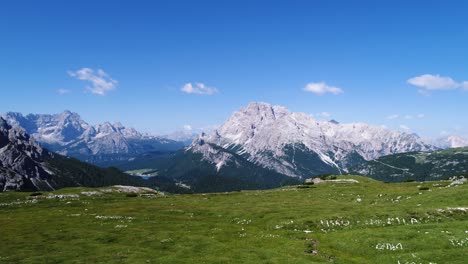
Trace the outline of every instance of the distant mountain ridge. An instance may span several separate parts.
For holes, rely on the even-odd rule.
[[[441,137],[431,141],[432,144],[438,147],[443,149],[450,148],[455,148],[468,147],[468,138],[462,136],[456,135],[450,135],[442,137]]]
[[[29,114],[25,116],[19,113],[9,112],[3,115],[9,124],[21,127],[38,142],[52,151],[88,162],[100,165],[105,165],[110,162],[126,160],[139,154],[152,151],[175,151],[184,147],[184,143],[164,138],[143,134],[132,128],[128,128],[119,123],[112,124],[108,122],[92,126],[85,122],[78,114],[69,111],[65,111],[59,114]]]
[[[127,175],[115,169],[104,169],[81,162],[75,159],[67,158],[51,152],[37,144],[22,128],[10,126],[4,119],[0,117],[0,191],[19,190],[52,190],[64,187],[79,186],[87,186],[94,187],[121,184],[142,185],[146,183],[143,180]]]

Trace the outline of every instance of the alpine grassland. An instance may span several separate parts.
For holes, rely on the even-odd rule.
[[[89,188],[67,188],[52,192],[10,192],[0,193],[0,263],[357,263],[392,263],[396,264],[413,263],[431,264],[452,263],[466,263],[468,256],[468,183],[447,181],[387,183],[357,176],[339,176],[335,179],[315,184],[283,187],[270,190],[178,195],[156,192],[149,189],[127,190],[123,187]]]

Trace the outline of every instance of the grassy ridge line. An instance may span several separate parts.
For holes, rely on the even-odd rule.
[[[443,180],[455,176],[468,176],[468,148],[464,148],[458,148],[434,151],[432,152],[415,152],[395,154],[381,157],[375,160],[364,162],[350,169],[350,173],[357,174],[384,181],[399,182],[407,180],[426,181]]]
[[[108,193],[100,195],[87,196],[80,193],[97,189],[73,188],[61,190],[53,194],[78,194],[79,198],[61,199],[40,199],[35,203],[25,203],[0,206],[0,235],[4,243],[0,250],[0,263],[72,262],[77,263],[308,263],[410,263],[464,263],[468,256],[465,244],[459,245],[468,235],[468,215],[464,212],[446,208],[467,207],[468,196],[467,185],[447,188],[448,182],[435,182],[387,184],[361,177],[341,176],[338,178],[357,179],[359,183],[325,183],[302,189],[286,187],[273,190],[187,195],[171,195],[164,198],[156,197],[129,197],[121,193]],[[5,204],[30,200],[27,193],[1,193],[0,204]],[[407,224],[384,224],[377,222],[397,217],[407,220]],[[331,221],[349,221],[349,225],[331,226]],[[418,221],[411,224],[412,217]]]

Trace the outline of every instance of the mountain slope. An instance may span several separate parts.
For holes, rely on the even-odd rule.
[[[33,140],[29,136],[24,130],[11,127],[4,119],[0,117],[0,191],[17,190],[52,190],[64,187],[81,186],[96,187],[113,185],[117,184],[141,186],[161,186],[174,189],[170,182],[158,181],[147,182],[137,177],[133,177],[123,173],[114,168],[110,168],[104,169],[53,153],[43,148]]]
[[[168,139],[143,134],[132,128],[128,128],[119,123],[112,124],[108,122],[92,126],[82,120],[78,114],[66,111],[60,114],[50,115],[30,114],[24,117],[22,114],[9,112],[4,115],[9,124],[21,127],[37,141],[50,150],[58,153],[103,166],[111,165],[116,162],[123,161],[142,153],[153,151],[175,151],[184,147],[183,143]]]
[[[423,142],[417,135],[388,130],[383,128],[362,123],[340,124],[336,122],[318,121],[304,113],[294,113],[281,106],[274,106],[264,103],[252,103],[235,113],[217,130],[209,136],[203,135],[188,148],[187,152],[198,153],[202,155],[204,160],[214,165],[219,171],[231,157],[223,153],[228,151],[237,154],[253,164],[272,170],[284,175],[300,178],[306,178],[325,173],[337,173],[346,172],[346,169],[367,160],[371,160],[389,154],[413,151],[428,151],[436,148]],[[197,141],[210,143],[205,146],[217,146],[225,151],[221,154],[217,154]]]
[[[231,191],[245,189],[262,189],[273,188],[285,185],[298,184],[299,181],[277,172],[257,165],[249,161],[236,153],[205,142],[201,139],[197,139],[192,145],[198,145],[200,149],[204,149],[212,155],[212,158],[217,159],[220,163],[213,164],[211,161],[206,159],[203,154],[191,151],[190,149],[179,151],[169,158],[164,161],[160,162],[159,169],[160,175],[172,178],[178,181],[190,186],[193,191],[198,192],[214,192]]]
[[[428,152],[415,152],[398,154],[381,157],[375,160],[366,162],[350,169],[350,173],[361,175],[384,181],[395,182],[410,180],[423,181],[447,179],[454,176],[468,175],[468,148],[457,148]]]
[[[235,113],[217,130],[209,135],[203,133],[187,148],[178,152],[166,159],[153,159],[159,174],[191,186],[194,191],[220,191],[242,189],[259,189],[276,187],[288,184],[293,184],[308,178],[323,174],[338,174],[346,172],[348,168],[372,159],[388,154],[411,151],[427,151],[435,148],[424,143],[417,135],[398,132],[361,123],[353,124],[340,124],[336,122],[317,121],[307,114],[289,112],[286,108],[262,103],[252,103]]]

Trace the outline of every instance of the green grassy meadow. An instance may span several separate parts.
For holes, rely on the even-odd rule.
[[[468,263],[468,184],[447,187],[451,182],[429,182],[385,183],[358,176],[338,176],[339,179],[356,179],[358,183],[327,182],[309,186],[292,186],[271,190],[222,193],[171,195],[144,195],[138,196],[114,192],[102,192],[103,188],[69,188],[36,196],[23,192],[0,193],[0,263],[360,263],[415,263],[419,264]],[[55,194],[57,198],[45,198]]]

